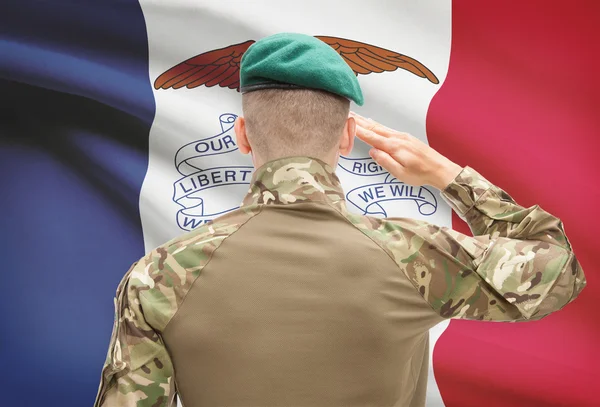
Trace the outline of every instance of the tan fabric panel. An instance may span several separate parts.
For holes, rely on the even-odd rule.
[[[224,241],[191,289],[177,313],[164,331],[163,336],[174,363],[179,394],[184,406],[394,406],[423,405],[427,379],[428,329],[441,320],[419,294],[386,253],[327,204],[320,202],[306,202],[297,204],[265,206],[261,213]]]

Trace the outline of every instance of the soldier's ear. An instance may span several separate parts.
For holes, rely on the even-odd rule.
[[[353,148],[355,136],[356,136],[356,123],[354,117],[348,117],[345,124],[344,129],[342,136],[340,140],[339,148],[340,154],[346,156],[350,154]]]
[[[244,117],[238,116],[236,120],[234,125],[234,129],[236,136],[236,143],[239,149],[242,154],[247,154],[251,152],[251,148],[247,137],[245,121]]]

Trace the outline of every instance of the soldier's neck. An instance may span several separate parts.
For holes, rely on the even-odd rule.
[[[300,156],[316,158],[324,162],[330,166],[335,169],[337,166],[339,158],[339,151],[335,150],[337,151],[326,154],[321,154],[317,155],[311,154],[310,155],[289,153],[291,154],[272,157],[264,158],[254,154],[255,153],[251,152],[253,164],[255,169],[257,169],[264,165],[265,163],[281,159],[292,157],[302,157]]]

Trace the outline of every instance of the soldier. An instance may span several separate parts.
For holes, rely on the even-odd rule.
[[[116,289],[114,328],[95,406],[173,406],[176,393],[184,406],[424,406],[428,366],[429,329],[448,318],[490,321],[534,321],[560,309],[575,298],[585,286],[585,278],[559,220],[536,205],[526,209],[470,167],[462,168],[415,138],[349,112],[350,99],[361,105],[364,100],[356,77],[338,53],[316,38],[297,34],[279,34],[257,41],[242,58],[240,77],[244,117],[236,122],[237,145],[242,153],[251,153],[256,170],[241,207],[157,248],[133,265]],[[339,156],[350,153],[355,135],[374,147],[370,155],[399,180],[411,185],[436,186],[450,206],[469,223],[474,237],[428,223],[404,218],[380,219],[349,213],[335,170]]]

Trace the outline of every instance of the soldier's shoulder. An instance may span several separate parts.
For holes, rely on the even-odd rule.
[[[215,247],[222,241],[238,229],[251,218],[260,212],[260,208],[256,206],[238,208],[201,225],[190,231],[182,234],[154,248],[132,265],[131,269],[139,271],[142,268],[147,274],[150,268],[154,268],[163,271],[165,259],[170,256],[176,259],[184,256],[188,250],[197,253],[206,252]]]
[[[172,239],[160,246],[154,249],[158,253],[165,252],[171,254],[176,254],[181,253],[187,249],[193,249],[194,251],[203,250],[207,244],[214,246],[217,242],[229,236],[249,220],[260,212],[260,206],[248,206],[236,209],[218,217],[190,231]]]
[[[232,211],[189,232],[175,238],[155,248],[133,265],[123,281],[128,281],[130,290],[134,290],[139,294],[140,300],[146,307],[146,317],[154,326],[163,329],[174,314],[194,282],[211,259],[213,253],[227,237],[231,235],[250,219],[261,211],[258,207],[246,207]]]
[[[407,233],[413,234],[420,229],[424,233],[436,233],[440,227],[428,223],[408,218],[394,217],[381,218],[365,215],[361,215],[350,213],[344,215],[356,228],[360,230],[368,236],[382,243],[396,241]]]

